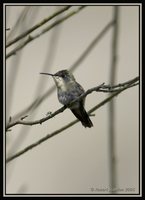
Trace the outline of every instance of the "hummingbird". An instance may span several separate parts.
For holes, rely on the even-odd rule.
[[[82,86],[78,83],[76,81],[73,75],[70,71],[66,70],[61,70],[54,74],[46,73],[40,73],[40,74],[52,76],[56,85],[57,89],[57,93],[58,99],[60,103],[66,106],[68,105],[77,98],[85,92]],[[69,108],[75,116],[82,124],[85,128],[87,127],[91,128],[93,125],[92,121],[90,120],[89,116],[84,108],[85,98],[82,99],[72,104]]]

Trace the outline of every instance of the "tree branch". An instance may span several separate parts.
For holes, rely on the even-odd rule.
[[[69,9],[71,6],[67,6],[54,13],[50,16],[44,19],[40,22],[32,27],[28,30],[24,32],[10,41],[6,44],[6,47],[8,47],[19,41],[21,39],[25,37],[29,34],[35,30],[39,28],[46,23],[58,15]]]
[[[114,24],[114,21],[110,21],[100,32],[91,42],[87,47],[82,53],[76,61],[70,66],[69,70],[73,72],[88,55],[92,50],[95,46],[103,37]],[[24,115],[28,113],[28,111],[35,109],[42,103],[44,99],[45,99],[54,91],[55,87],[56,86],[53,86],[41,96],[39,97],[35,100],[26,108],[25,108],[14,116],[13,115],[13,119],[18,119],[19,117]]]
[[[94,87],[90,89],[89,89],[83,94],[73,101],[68,105],[62,107],[53,113],[49,115],[46,117],[39,119],[41,120],[31,121],[24,121],[21,117],[21,120],[18,120],[14,122],[13,123],[11,118],[11,120],[6,127],[6,131],[8,131],[8,129],[14,126],[19,124],[33,126],[31,125],[41,124],[46,121],[52,118],[62,112],[67,108],[69,107],[76,102],[79,101],[84,98],[91,93],[95,91],[98,92],[105,92],[103,91],[112,92],[116,92],[116,87],[117,89],[118,87],[117,92],[123,91],[121,90],[125,88],[126,88],[126,89],[131,87],[132,84],[136,83],[139,79],[139,77],[137,77],[133,79],[124,83],[119,84],[114,86],[104,85],[104,83],[96,87]],[[120,86],[122,88],[120,89],[119,89]],[[115,91],[114,89],[115,87]]]
[[[116,121],[115,112],[115,103],[116,102],[112,101],[107,105],[109,106],[108,119],[109,123],[108,124],[108,129],[109,137],[108,135],[109,147],[108,151],[109,163],[109,179],[110,183],[111,193],[116,193],[114,189],[116,188],[116,181],[117,177],[116,168],[116,160],[115,137],[115,123],[116,125],[115,119]],[[119,6],[114,6],[113,9],[113,18],[115,22],[113,31],[112,36],[112,50],[111,61],[110,72],[110,76],[109,80],[112,85],[114,85],[116,81],[117,64],[118,58],[118,48],[119,24]]]
[[[50,134],[47,134],[47,135],[36,142],[28,146],[22,150],[21,150],[15,154],[11,156],[6,159],[6,163],[8,163],[18,157],[35,147],[44,142],[48,139],[51,138],[56,135],[67,129],[77,123],[80,120],[75,120],[73,121],[59,129]],[[105,104],[110,101],[116,96],[125,90],[129,88],[130,88],[130,86],[139,80],[139,77],[137,77],[133,79],[127,84],[129,85],[125,85],[125,87],[116,92],[101,102],[97,105],[93,107],[93,108],[89,110],[89,114],[93,112]],[[89,95],[90,92],[91,93],[91,89],[87,91]],[[82,98],[81,95],[80,98]],[[98,88],[100,87],[99,85]],[[97,87],[96,88],[98,91]],[[84,95],[86,94],[85,92]],[[92,91],[94,91],[93,89]]]
[[[35,39],[39,37],[50,30],[51,29],[57,25],[58,25],[72,16],[76,14],[81,10],[87,6],[80,6],[78,9],[71,12],[67,15],[56,21],[47,27],[45,28],[39,33],[34,36],[29,35],[27,39],[22,43],[15,48],[6,55],[6,59],[13,55],[15,55],[17,52],[18,51],[20,50],[29,43]]]

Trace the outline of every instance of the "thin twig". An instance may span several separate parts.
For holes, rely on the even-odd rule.
[[[7,125],[6,130],[7,130],[12,127],[19,124],[27,125],[32,126],[32,125],[41,124],[46,121],[52,118],[58,114],[62,112],[68,107],[69,107],[76,102],[79,101],[84,98],[91,93],[95,91],[99,92],[99,91],[103,86],[104,88],[104,83],[96,87],[94,87],[90,89],[89,89],[83,94],[69,104],[70,105],[64,106],[62,107],[53,113],[45,117],[35,121],[30,122],[32,121],[17,120],[19,121],[12,122]],[[139,79],[139,77],[137,77],[131,80],[130,81],[127,86],[125,82],[125,86],[124,88],[126,88],[126,87],[129,88],[130,86],[131,85],[138,81]],[[121,88],[118,92],[123,89]],[[109,90],[110,92],[110,87]],[[123,83],[122,84],[123,86]]]
[[[7,106],[6,107],[6,111],[8,117],[11,111],[11,108],[13,104],[13,97],[15,93],[15,89],[17,82],[19,72],[21,65],[19,64],[21,60],[23,51],[22,53],[21,51],[12,61],[11,66],[9,70],[9,75],[6,81],[7,81],[7,85],[6,96],[7,96],[6,101]],[[11,32],[10,35],[14,33],[19,30],[21,32],[22,32],[28,27],[27,20],[28,20],[26,16],[28,15],[26,14],[30,14],[31,7],[25,7],[23,11],[22,11],[19,19],[18,19]],[[29,19],[29,24],[30,26],[34,19],[33,17],[32,17],[33,18]],[[21,40],[20,43],[23,43],[24,40]]]
[[[75,120],[73,121],[59,129],[50,134],[47,134],[47,135],[36,142],[28,146],[22,150],[21,150],[15,154],[11,156],[6,159],[6,163],[8,163],[18,157],[27,152],[33,148],[44,142],[48,139],[53,137],[54,136],[55,136],[65,130],[77,123],[80,120]],[[97,105],[93,107],[93,108],[89,110],[88,114],[92,113],[93,112],[105,104],[110,101],[116,96],[125,90],[128,89],[128,86],[134,83],[131,80],[130,84],[121,89],[120,91],[116,92],[101,102]]]
[[[74,71],[75,70],[77,66],[79,66],[84,59],[88,56],[91,50],[95,47],[97,43],[101,41],[101,40],[108,31],[114,24],[114,20],[113,20],[109,22],[100,32],[97,36],[97,37],[94,38],[91,42],[86,48],[85,50],[79,57],[70,67],[70,71]]]
[[[112,21],[108,23],[100,32],[92,41],[88,46],[86,49],[79,57],[70,67],[70,71],[74,71],[80,64],[88,55],[95,46],[103,37],[113,25],[114,23],[114,21]],[[27,114],[28,111],[30,111],[30,109],[36,109],[44,100],[45,99],[55,90],[55,86],[53,86],[41,96],[36,99],[26,108],[25,108],[14,116],[13,115],[13,119],[17,119],[21,116]]]
[[[113,88],[111,89],[109,86],[107,91],[107,89],[101,89],[101,88],[97,91],[100,92],[109,93],[113,93],[119,91],[120,91],[121,87],[117,89]],[[127,87],[129,88],[133,87],[139,84],[140,83],[135,83],[129,86]],[[106,85],[105,86],[106,88]],[[123,87],[122,86],[122,88],[123,88]],[[109,88],[110,88],[110,89],[109,90]]]
[[[13,26],[11,27],[11,31],[9,33],[7,37],[8,42],[9,41],[11,37],[12,39],[13,35],[15,35],[18,30],[20,25],[21,25],[22,22],[23,24],[23,20],[27,17],[25,16],[29,15],[31,8],[31,6],[25,6],[21,13],[20,14],[19,16],[18,14],[17,20]]]
[[[21,120],[24,120],[27,116],[28,118],[28,115],[24,115],[26,116],[21,117]]]
[[[72,16],[76,14],[84,8],[87,6],[80,6],[78,9],[71,12],[67,15],[63,17],[59,20],[56,21],[47,27],[45,28],[39,33],[34,36],[29,35],[25,41],[21,44],[19,45],[11,51],[6,55],[6,59],[13,55],[14,55],[25,46],[32,41],[41,36],[45,33],[52,29],[54,27],[58,25]]]
[[[60,25],[56,27],[52,30],[50,40],[47,42],[51,42],[48,45],[47,53],[46,54],[46,58],[42,67],[42,70],[40,71],[44,71],[48,70],[49,72],[50,68],[54,65],[52,65],[55,55],[58,41],[60,28],[61,28],[61,23]],[[19,134],[15,141],[12,145],[7,154],[9,156],[15,153],[18,148],[18,146],[19,148],[24,141],[25,139],[29,134],[29,130],[30,132],[31,127],[28,128],[28,126],[21,126],[21,128],[19,132]],[[34,93],[33,101],[38,98],[38,96],[42,94],[45,87],[45,84],[47,80],[45,79],[40,78],[39,82],[38,80],[38,86],[37,84],[36,89]],[[56,21],[56,20],[60,19],[62,15],[57,15],[54,20]],[[37,112],[33,113],[33,116],[31,116],[31,121],[35,119],[34,118],[36,113]],[[57,9],[53,12],[56,13],[56,11],[60,10],[60,7],[58,6],[54,9]],[[34,110],[34,109],[32,110],[31,107],[29,111],[28,109],[28,113],[31,114],[31,111],[35,111]],[[27,113],[23,114],[26,115],[26,114]],[[18,120],[20,118],[19,116]],[[12,120],[15,121],[17,120]],[[34,17],[33,19],[35,19]],[[36,111],[36,108],[35,109]]]
[[[17,42],[21,39],[25,37],[29,34],[35,30],[39,28],[46,23],[51,20],[58,15],[69,9],[71,6],[67,6],[54,13],[50,16],[44,19],[40,22],[35,25],[28,30],[24,32],[10,41],[6,44],[6,47],[8,47]]]

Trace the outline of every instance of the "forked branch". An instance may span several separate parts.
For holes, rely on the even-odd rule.
[[[74,103],[78,101],[79,101],[84,98],[91,93],[95,91],[96,92],[107,92],[112,93],[119,92],[125,89],[127,89],[131,87],[135,86],[139,84],[139,77],[135,77],[137,78],[132,79],[129,81],[112,86],[108,85],[105,85],[104,83],[100,85],[87,90],[86,92],[73,101],[68,105],[62,107],[53,113],[51,113],[47,116],[38,120],[34,121],[27,121],[22,117],[21,119],[14,122],[13,122],[11,117],[11,120],[6,127],[6,131],[7,131],[11,128],[19,124],[26,125],[30,126],[38,124],[41,124],[46,121],[50,119],[64,111],[66,108],[70,106]]]

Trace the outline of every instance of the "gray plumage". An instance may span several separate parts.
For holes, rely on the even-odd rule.
[[[61,104],[66,105],[68,104],[77,98],[85,92],[81,85],[78,83],[76,81],[73,75],[67,70],[62,70],[54,74],[42,73],[40,74],[44,74],[51,75],[53,78],[57,87],[57,91],[58,99]],[[81,122],[84,127],[89,127],[90,129],[93,125],[93,124],[84,108],[85,98],[81,100],[76,102],[70,107],[69,107],[70,109],[73,113]]]

